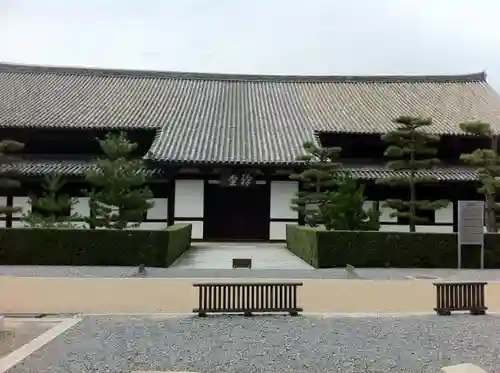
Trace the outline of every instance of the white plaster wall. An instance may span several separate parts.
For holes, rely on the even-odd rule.
[[[291,200],[296,194],[298,190],[298,183],[294,181],[271,181],[270,195],[271,199],[270,208],[270,219],[294,219],[298,220],[298,212],[291,210]]]
[[[443,226],[439,225],[424,225],[420,226],[416,226],[416,232],[433,233],[453,233],[453,225],[447,225]]]
[[[380,227],[380,231],[393,232],[409,232],[409,227],[406,225],[387,225],[381,224]]]
[[[446,223],[453,224],[453,202],[450,202],[447,207],[440,209],[436,210],[435,213],[435,222],[438,223]]]
[[[142,222],[139,227],[137,227],[127,228],[130,230],[165,230],[167,226],[167,222]]]
[[[27,228],[23,222],[21,221],[12,221],[12,228]],[[4,223],[3,221],[4,225],[2,226],[5,226],[5,221]]]
[[[203,221],[175,221],[175,224],[192,224],[192,238],[195,239],[202,239],[203,237]]]
[[[382,207],[382,203],[384,202],[381,202],[380,207],[380,221],[381,223],[388,222],[397,222],[397,217],[390,217],[390,214],[394,212],[395,212],[395,210],[387,207]]]
[[[17,196],[13,197],[13,207],[17,207],[21,208],[21,210],[12,214],[13,217],[22,217],[24,213],[25,214],[30,212],[31,206],[29,203],[29,197],[23,196]]]
[[[191,217],[202,218],[204,213],[203,207],[204,203],[204,184],[203,180],[175,180],[175,218]]]
[[[147,218],[150,219],[162,219],[167,220],[168,200],[167,198],[156,198],[152,200],[153,206],[148,210],[147,214]]]
[[[363,207],[364,211],[368,211],[374,207],[374,201],[370,201],[368,200],[363,202]]]
[[[429,233],[453,233],[453,225],[440,226],[432,225],[416,225],[416,232]],[[409,232],[409,225],[380,225],[380,231],[391,232]]]
[[[282,240],[286,239],[286,225],[289,224],[295,224],[292,222],[270,222],[270,232],[269,236],[271,240]]]
[[[78,197],[74,199],[76,200],[76,202],[72,207],[72,213],[77,213],[82,216],[87,218],[90,214],[89,202],[89,198],[87,197]]]

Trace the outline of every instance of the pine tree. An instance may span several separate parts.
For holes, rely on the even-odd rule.
[[[299,181],[304,190],[298,192],[296,196],[292,201],[292,209],[298,212],[304,216],[305,224],[310,226],[315,227],[324,223],[322,215],[323,211],[323,206],[326,200],[326,196],[325,192],[336,184],[336,173],[341,164],[337,162],[342,148],[336,147],[324,148],[316,146],[313,142],[305,142],[303,145],[303,154],[296,159],[303,162],[303,171],[290,176],[292,180]]]
[[[418,215],[419,211],[428,210],[434,210],[445,207],[449,204],[449,200],[438,200],[434,201],[417,199],[417,184],[435,182],[433,178],[422,176],[419,171],[432,168],[440,162],[436,157],[437,153],[436,146],[441,137],[422,131],[432,125],[432,119],[403,116],[392,121],[398,125],[396,129],[382,136],[383,140],[389,144],[384,155],[395,159],[387,163],[387,168],[402,173],[398,176],[380,180],[376,182],[393,186],[403,186],[409,188],[409,200],[405,201],[401,199],[389,199],[384,202],[383,207],[387,207],[397,210],[391,213],[391,217],[403,217],[408,219],[410,232],[415,232],[417,223],[426,223],[427,219]]]
[[[81,218],[77,213],[71,213],[72,208],[77,201],[68,195],[60,192],[65,183],[61,174],[54,173],[46,177],[42,186],[44,190],[41,196],[31,196],[29,202],[31,206],[31,211],[24,215],[23,221],[26,226],[33,228],[72,228],[72,223]]]
[[[7,154],[21,151],[24,147],[24,144],[13,140],[4,140],[0,142],[0,187],[3,195],[7,195],[11,189],[20,188],[21,184],[16,178],[20,175],[15,171],[15,167],[16,158],[13,157]],[[21,211],[21,208],[13,206],[0,205],[0,214],[7,215],[11,215],[12,213]]]
[[[325,228],[329,230],[379,230],[380,226],[379,221],[380,214],[378,208],[372,207],[365,212],[364,205],[365,200],[364,193],[364,185],[359,185],[348,173],[338,178],[336,188],[326,193],[326,201],[323,215]]]
[[[149,180],[147,172],[142,166],[141,160],[132,158],[133,151],[137,148],[137,144],[129,141],[124,133],[118,134],[108,134],[104,139],[99,141],[104,157],[98,161],[96,168],[89,171],[86,175],[86,179],[93,187],[89,194],[90,217],[86,220],[91,227],[101,227],[113,229],[124,229],[138,226],[144,220],[148,210],[153,205],[150,201],[154,196],[147,185]]]
[[[500,186],[500,159],[497,148],[496,141],[496,137],[492,132],[489,124],[479,121],[472,121],[459,124],[463,131],[472,135],[489,137],[491,141],[491,149],[477,149],[468,154],[462,154],[460,159],[466,163],[476,167],[481,185],[477,192],[484,194],[485,198],[485,210],[487,232],[497,232],[498,228],[497,223],[497,218],[500,211],[499,207],[496,202],[496,198],[497,190]]]

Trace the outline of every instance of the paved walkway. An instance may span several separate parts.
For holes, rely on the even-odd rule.
[[[263,244],[259,243],[253,244],[217,243],[201,243],[192,245],[194,246],[169,267],[175,269],[232,269],[232,258],[248,258],[252,259],[252,269],[314,269],[308,264],[285,248],[283,243],[279,244]]]
[[[192,285],[194,281],[177,279],[123,279],[63,278],[57,279],[0,277],[0,312],[5,313],[181,313],[190,313],[197,303],[198,298],[196,289]],[[418,281],[405,280],[401,281],[333,280],[303,280],[303,286],[299,290],[299,302],[306,312],[343,312],[356,313],[379,312],[432,312],[436,299],[436,290],[431,281],[422,280]],[[490,312],[500,312],[500,283],[490,283],[486,290],[486,301]],[[273,281],[271,279],[253,280],[256,281]]]

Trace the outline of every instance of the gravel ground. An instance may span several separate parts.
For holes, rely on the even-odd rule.
[[[476,317],[467,315],[456,315],[450,317],[420,316],[365,318],[336,318],[269,316],[246,318],[239,316],[214,316],[206,318],[187,317],[183,318],[87,317],[82,322],[11,369],[8,373],[123,373],[135,370],[161,370],[188,371],[203,373],[268,373],[299,372],[304,373],[333,372],[346,373],[395,372],[436,373],[440,367],[466,362],[475,363],[490,372],[500,371],[500,337],[497,332],[500,326],[500,318],[493,316]]]
[[[154,278],[276,278],[299,279],[343,279],[358,278],[348,274],[344,268],[324,269],[307,269],[303,270],[295,269],[255,269],[251,270],[241,269],[187,269],[165,268],[147,268],[145,277]],[[137,276],[137,267],[86,267],[64,266],[10,266],[2,265],[0,269],[0,276],[57,277],[110,278],[124,278]],[[359,268],[355,270],[361,279],[373,280],[378,279],[382,280],[393,279],[403,280],[408,276],[417,276],[421,275],[434,276],[448,280],[455,280],[459,279],[468,280],[500,281],[500,269],[476,270],[437,269],[369,268]]]

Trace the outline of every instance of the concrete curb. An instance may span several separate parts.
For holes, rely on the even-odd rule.
[[[81,321],[81,318],[60,319],[54,318],[50,320],[43,320],[37,319],[34,321],[43,322],[48,322],[56,320],[60,321],[58,324],[36,338],[4,357],[0,359],[0,373],[4,373],[40,348],[42,347],[69,329],[73,327]]]

